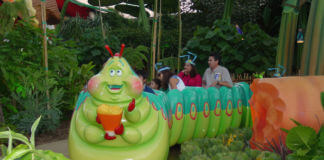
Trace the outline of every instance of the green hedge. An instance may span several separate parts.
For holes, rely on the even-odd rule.
[[[202,138],[194,139],[190,141],[186,142],[181,145],[181,152],[180,159],[183,160],[232,160],[278,160],[281,158],[276,154],[271,152],[255,150],[250,149],[249,146],[248,141],[251,137],[252,133],[251,129],[246,128],[244,129],[230,129],[226,131],[226,134],[221,135],[215,138]]]

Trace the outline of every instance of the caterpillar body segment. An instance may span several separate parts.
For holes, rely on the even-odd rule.
[[[223,133],[230,127],[249,127],[251,124],[250,111],[248,103],[248,98],[250,98],[249,85],[245,83],[237,83],[232,88],[222,87],[219,89],[213,87],[206,89],[199,87],[188,87],[182,91],[176,90],[171,90],[166,94],[160,91],[156,91],[156,95],[145,93],[142,94],[148,98],[153,107],[160,111],[163,116],[166,120],[170,129],[169,138],[169,142],[170,146],[195,138],[208,137],[214,137]]]

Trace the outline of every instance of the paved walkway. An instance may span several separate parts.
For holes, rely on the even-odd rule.
[[[68,140],[66,139],[67,140],[62,140],[50,143],[40,145],[36,146],[37,149],[46,150],[51,150],[58,153],[61,153],[68,158],[69,158],[68,144]]]
[[[51,150],[58,153],[61,153],[68,158],[69,158],[68,144],[68,140],[66,139],[67,140],[62,140],[50,143],[40,145],[36,146],[37,149],[46,150]],[[179,145],[175,145],[177,146],[172,147],[169,153],[168,160],[175,160],[179,159],[180,150],[180,146]]]

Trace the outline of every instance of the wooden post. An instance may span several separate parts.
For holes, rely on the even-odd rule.
[[[47,40],[46,25],[47,27],[46,20],[46,0],[41,0],[41,12],[42,22],[43,38],[43,52],[44,64],[43,64],[45,69],[46,79],[46,84],[48,81],[48,62],[47,45]],[[49,98],[49,91],[47,88],[46,92],[47,98],[47,109],[50,109]]]
[[[158,5],[157,2],[158,4],[157,0],[155,0],[154,15],[153,24],[154,22],[153,33],[153,38],[152,42],[153,41],[152,45],[151,49],[152,48],[152,74],[153,80],[155,77],[155,63],[156,47],[156,42],[157,26],[157,9]]]
[[[179,28],[179,37],[178,52],[178,65],[177,69],[179,73],[180,70],[180,58],[182,50],[182,27],[181,12],[181,0],[179,0],[178,3],[178,12]]]
[[[161,54],[160,51],[161,44],[162,28],[162,0],[160,0],[159,11],[159,29],[158,38],[158,42],[157,57],[157,61],[161,60],[160,59]]]

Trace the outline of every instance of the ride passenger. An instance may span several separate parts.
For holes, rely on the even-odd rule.
[[[155,93],[151,88],[146,85],[147,76],[146,72],[142,71],[144,70],[139,70],[137,71],[136,72],[136,73],[141,80],[143,84],[144,87],[142,88],[144,88],[143,91],[146,92],[150,93],[155,94]]]
[[[150,84],[150,86],[151,88],[156,90],[160,90],[161,85],[161,81],[158,79],[156,78],[152,80]]]
[[[181,78],[176,75],[172,72],[170,71],[170,67],[165,66],[165,67],[160,68],[158,71],[158,79],[162,80],[161,81],[161,88],[165,91],[169,89],[169,90],[173,89],[177,89],[181,91],[184,89],[185,89],[185,85]]]
[[[211,53],[209,56],[208,62],[209,68],[206,69],[204,73],[203,78],[202,84],[204,88],[215,87],[220,88],[221,86],[225,86],[231,88],[233,85],[228,69],[220,65],[221,59],[219,55],[214,53]]]
[[[185,63],[184,68],[178,75],[182,80],[186,86],[192,86],[201,87],[202,85],[202,79],[200,75],[198,73],[194,62],[197,56],[194,54],[188,51],[189,54],[179,57],[188,57],[188,58]],[[192,59],[190,59],[190,54],[195,57]]]

